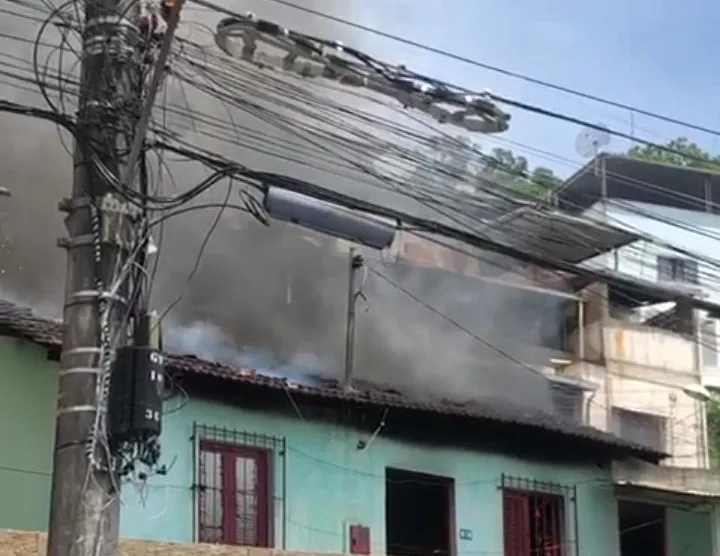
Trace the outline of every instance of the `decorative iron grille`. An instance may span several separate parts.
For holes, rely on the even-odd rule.
[[[577,511],[577,485],[565,485],[558,483],[541,481],[502,474],[500,488],[503,492],[503,519],[505,556],[565,556],[569,554],[579,555]]]
[[[286,547],[286,438],[194,423],[192,439],[195,449],[194,468],[195,482],[193,486],[196,523],[196,539],[200,542],[266,547],[273,547],[279,542],[281,549]]]

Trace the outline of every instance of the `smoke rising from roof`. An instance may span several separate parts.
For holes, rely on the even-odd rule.
[[[216,215],[211,211],[196,211],[171,219],[153,239],[162,247],[152,303],[159,309],[183,295],[172,314],[167,339],[173,348],[231,364],[243,364],[262,353],[275,360],[312,368],[318,375],[341,377],[347,289],[348,260],[335,249],[335,241],[293,226],[274,223],[268,229],[244,214],[226,211],[206,245],[196,273],[187,279]],[[370,263],[442,313],[447,314],[487,342],[481,342],[438,317],[370,273],[364,287],[368,305],[358,304],[356,376],[386,384],[417,395],[430,392],[463,400],[480,397],[501,397],[550,410],[547,382],[511,360],[527,362],[532,358],[524,346],[555,338],[555,328],[546,334],[547,325],[562,321],[564,308],[558,299],[462,280],[435,272],[408,269],[400,264],[387,268],[371,258]],[[57,200],[69,194],[72,176],[71,161],[56,130],[49,123],[0,114],[4,132],[0,138],[4,185],[12,191],[11,199],[0,198],[3,269],[0,288],[46,311],[62,305],[66,255],[56,247],[55,239],[64,233]],[[367,177],[356,169],[353,177],[337,177],[328,164],[322,171],[193,132],[190,121],[168,113],[167,118],[179,126],[184,120],[188,138],[204,149],[215,150],[250,167],[290,174],[380,203],[393,203],[399,208],[432,214],[428,208],[367,185]],[[303,139],[191,90],[170,87],[166,100],[257,131],[258,136],[275,138],[282,145],[303,145]],[[369,37],[265,1],[244,2],[242,8],[295,29],[365,47]],[[163,182],[168,191],[188,189],[208,174],[196,165],[169,162],[175,185],[166,176]],[[185,28],[202,35],[201,25],[191,26],[192,20],[213,26],[220,17],[189,3],[184,16]],[[355,19],[349,2],[304,1],[307,6]],[[7,19],[1,30],[32,37],[38,26]],[[5,40],[4,48],[30,60],[30,46]],[[30,103],[28,94],[3,85],[2,96]],[[221,184],[200,201],[222,201],[229,191]]]

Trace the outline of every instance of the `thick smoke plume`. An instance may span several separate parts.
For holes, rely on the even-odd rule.
[[[253,364],[268,368],[294,364],[326,377],[341,377],[347,290],[348,263],[333,241],[296,227],[274,224],[268,229],[242,213],[226,212],[205,247],[192,279],[188,278],[216,214],[197,211],[169,221],[154,239],[162,248],[152,303],[158,310],[182,296],[168,320],[167,339],[173,348],[233,364]],[[499,397],[549,409],[547,382],[526,370],[521,363],[535,363],[536,350],[528,351],[526,345],[556,343],[555,323],[562,319],[563,309],[559,300],[456,278],[438,272],[413,270],[400,264],[388,267],[370,258],[369,264],[482,339],[474,338],[369,273],[363,289],[367,302],[359,301],[358,314],[356,376],[420,395],[429,392],[462,400],[483,397]],[[47,123],[3,114],[1,142],[3,185],[12,191],[12,198],[2,200],[2,290],[46,312],[59,313],[63,295],[65,256],[54,241],[65,232],[56,202],[70,192],[72,175],[71,160],[63,146],[63,138]],[[202,148],[215,150],[251,167],[290,174],[378,202],[390,202],[388,195],[359,181],[363,174],[357,170],[355,180],[214,140],[189,131],[188,136]],[[372,48],[370,37],[267,2],[243,2],[243,9],[310,34],[335,38],[362,48]],[[292,145],[303,141],[200,94],[171,88],[168,99],[233,123],[243,124]],[[177,190],[187,189],[207,175],[201,168],[169,162]],[[359,16],[350,9],[351,2],[304,1],[304,5],[352,19]],[[189,29],[193,20],[213,27],[219,16],[189,4],[184,23]],[[12,20],[0,26],[16,35],[34,36],[37,26]],[[3,85],[2,96],[20,101],[40,103],[39,97]],[[4,40],[4,49],[29,60],[29,45]],[[221,201],[228,192],[222,185],[201,200]],[[392,201],[416,212],[422,208],[396,196]],[[162,182],[170,193],[174,187],[166,176]],[[382,20],[381,11],[372,18]]]

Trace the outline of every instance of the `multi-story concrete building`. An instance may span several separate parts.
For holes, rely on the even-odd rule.
[[[615,270],[635,277],[670,285],[716,303],[720,301],[720,173],[706,170],[672,166],[620,156],[602,154],[565,181],[558,195],[558,205],[566,211],[624,228],[629,231],[654,238],[650,240],[641,239],[592,259],[590,264]],[[720,387],[720,360],[718,356],[720,325],[717,316],[708,310],[698,313],[703,377],[703,382],[709,387]]]
[[[585,423],[666,452],[670,456],[659,466],[617,464],[614,468],[614,484],[621,503],[621,511],[653,513],[657,507],[682,501],[706,507],[720,494],[720,480],[709,468],[706,405],[709,393],[703,386],[707,381],[708,348],[699,337],[697,317],[712,315],[720,309],[712,296],[698,295],[699,289],[678,280],[658,280],[653,273],[632,271],[629,255],[642,246],[646,253],[673,251],[639,239],[594,255],[581,262],[601,271],[607,280],[571,277],[559,273],[517,268],[489,278],[481,265],[456,260],[458,256],[414,239],[400,253],[417,264],[440,267],[450,272],[470,274],[479,280],[498,280],[506,286],[537,291],[549,296],[563,296],[566,318],[563,323],[546,322],[548,326],[562,325],[563,340],[547,357],[525,361],[548,375],[555,388],[563,392],[563,408],[574,407],[567,415],[582,419]],[[642,225],[628,232],[642,235]],[[576,403],[568,404],[568,396],[575,396]],[[689,492],[699,499],[687,499]]]

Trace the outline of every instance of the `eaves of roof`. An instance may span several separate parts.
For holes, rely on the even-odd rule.
[[[178,373],[195,375],[263,388],[289,392],[307,399],[328,400],[355,405],[365,405],[386,408],[397,408],[429,414],[444,415],[487,424],[494,423],[515,426],[528,432],[541,431],[567,437],[568,441],[574,440],[595,445],[620,457],[633,457],[657,462],[667,455],[588,426],[583,426],[547,413],[515,406],[504,401],[492,400],[483,400],[467,404],[412,399],[396,393],[376,388],[345,390],[330,380],[325,386],[309,386],[293,382],[289,379],[265,376],[249,368],[237,368],[201,359],[191,355],[166,354],[166,362],[169,368]],[[32,311],[9,302],[0,300],[0,334],[22,337],[49,349],[59,349],[62,341],[62,322],[38,317]]]

